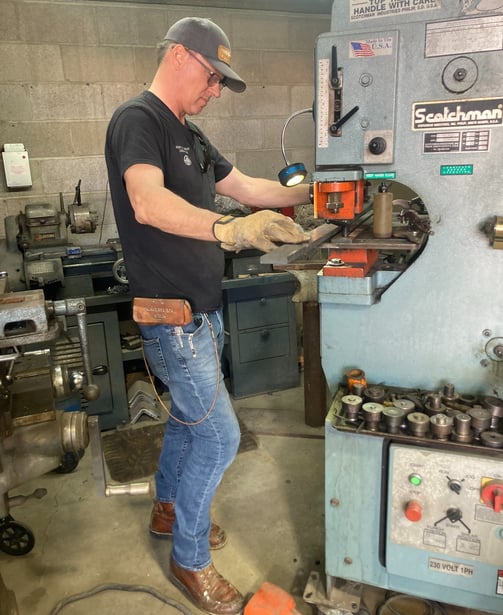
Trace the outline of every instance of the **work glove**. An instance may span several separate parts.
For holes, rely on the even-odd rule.
[[[277,247],[276,242],[291,244],[301,243],[309,240],[309,234],[304,231],[301,226],[285,215],[269,210],[262,210],[243,217],[224,216],[215,222],[213,228],[214,235],[224,249],[237,252],[247,248],[255,248],[264,252],[268,252]]]

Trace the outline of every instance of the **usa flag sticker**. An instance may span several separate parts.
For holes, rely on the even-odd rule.
[[[349,58],[369,58],[377,56],[392,55],[393,51],[393,41],[392,37],[381,37],[377,38],[360,40],[351,40],[349,43]]]

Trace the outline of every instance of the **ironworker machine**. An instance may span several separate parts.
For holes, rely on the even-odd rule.
[[[320,220],[307,247],[282,246],[262,259],[284,269],[310,267],[315,260],[321,263],[316,276],[321,328],[321,363],[333,400],[326,419],[326,584],[313,572],[303,597],[325,613],[358,613],[364,584],[498,614],[503,611],[503,342],[501,233],[503,136],[503,5],[501,1],[381,0],[348,0],[333,2],[330,32],[318,37],[315,53],[315,170],[312,176],[313,209]]]

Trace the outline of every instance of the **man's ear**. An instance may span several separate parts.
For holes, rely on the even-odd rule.
[[[175,68],[178,70],[184,65],[187,60],[187,52],[185,48],[182,44],[176,44],[172,47],[171,51]]]

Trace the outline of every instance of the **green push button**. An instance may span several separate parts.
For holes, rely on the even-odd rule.
[[[408,478],[409,482],[414,486],[420,486],[422,483],[422,478],[420,475],[416,474],[410,474]]]

